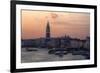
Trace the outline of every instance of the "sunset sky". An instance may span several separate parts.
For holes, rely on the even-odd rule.
[[[36,38],[45,37],[45,35],[47,22],[48,20],[50,24],[51,36],[52,37],[59,37],[67,35],[72,37],[75,38],[85,39],[86,37],[90,35],[90,14],[88,13],[83,13],[67,12],[62,12],[46,11],[38,11],[26,10],[22,10],[21,12],[21,16],[22,32],[22,39],[32,39]]]

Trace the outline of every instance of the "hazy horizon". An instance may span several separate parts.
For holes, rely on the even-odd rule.
[[[67,36],[73,37],[76,38],[83,39],[87,37],[88,36],[90,36],[90,14],[88,13],[76,13],[72,12],[74,13],[70,12],[60,12],[44,11],[36,11],[26,10],[22,10],[21,12],[21,16],[22,20],[21,18],[22,22],[21,20],[22,26],[22,32],[21,37],[22,35],[22,39],[33,39],[43,37],[45,37],[47,21],[49,21],[51,34],[51,37],[61,37],[66,35]]]

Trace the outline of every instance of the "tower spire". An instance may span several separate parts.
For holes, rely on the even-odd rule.
[[[47,21],[46,32],[46,38],[50,38],[50,28],[49,21]]]

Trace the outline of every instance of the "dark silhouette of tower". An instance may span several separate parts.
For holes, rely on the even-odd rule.
[[[46,31],[46,38],[49,39],[50,39],[50,28],[49,21],[47,22]]]
[[[48,20],[46,27],[46,37],[45,41],[45,45],[48,49],[50,46],[50,27],[49,22]]]

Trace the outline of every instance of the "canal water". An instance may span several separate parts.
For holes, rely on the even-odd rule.
[[[45,62],[58,61],[67,61],[71,60],[69,61],[74,60],[85,60],[86,58],[84,56],[80,55],[74,55],[71,53],[69,53],[65,55],[62,56],[64,57],[59,57],[58,55],[52,54],[48,54],[48,51],[50,50],[46,49],[35,48],[31,48],[31,49],[35,49],[36,50],[27,51],[26,48],[22,48],[21,51],[21,61],[22,63],[35,62]]]

